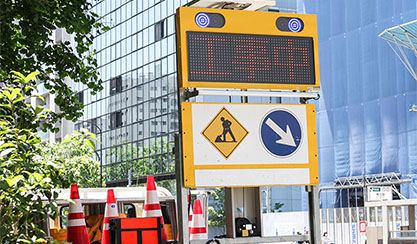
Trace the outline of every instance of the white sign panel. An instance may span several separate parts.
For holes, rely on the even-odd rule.
[[[224,104],[202,103],[183,103],[183,145],[186,181],[193,182],[193,187],[236,186],[282,185],[306,185],[318,183],[317,152],[314,105],[260,104]]]
[[[392,190],[391,186],[368,186],[368,201],[391,201],[392,199]]]

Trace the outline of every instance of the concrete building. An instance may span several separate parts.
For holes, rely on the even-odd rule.
[[[56,125],[60,130],[56,133],[46,132],[39,130],[38,133],[41,138],[42,142],[57,143],[62,141],[65,136],[72,133],[74,126],[72,122],[64,119],[59,120]],[[42,106],[47,109],[49,109],[53,112],[59,112],[59,108],[55,103],[55,94],[51,94],[47,89],[45,89],[44,85],[41,80],[37,87],[37,95],[41,96],[44,100],[37,98],[31,98],[30,102],[33,107]],[[64,30],[59,28],[54,31],[51,37],[57,43],[68,41],[71,41],[71,36]],[[66,78],[65,81],[71,88],[73,82],[68,78]]]

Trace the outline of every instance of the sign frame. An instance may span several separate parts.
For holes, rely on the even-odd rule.
[[[218,103],[185,102],[181,104],[182,127],[182,144],[183,152],[182,157],[184,173],[184,186],[191,188],[222,187],[274,186],[285,185],[315,185],[319,184],[319,178],[317,140],[316,122],[315,113],[315,104],[256,104],[228,103],[230,104]],[[307,122],[306,126],[305,139],[308,143],[308,163],[273,163],[263,164],[259,163],[235,164],[196,164],[194,161],[194,134],[199,133],[203,137],[200,132],[193,132],[193,122],[192,105],[203,105],[205,104],[210,105],[233,106],[237,105],[242,106],[254,106],[259,105],[280,106],[305,106],[306,118]],[[309,169],[309,184],[298,183],[286,184],[275,184],[231,185],[196,185],[196,171],[225,170],[230,170],[244,170],[248,169],[253,171],[270,169],[274,170],[287,169]],[[254,132],[249,131],[249,134]]]
[[[366,233],[367,226],[367,222],[365,221],[360,221],[359,224],[359,232],[362,233]]]
[[[268,12],[246,11],[241,11],[218,9],[195,8],[187,7],[181,7],[177,9],[176,19],[178,72],[179,88],[207,88],[252,89],[289,90],[307,91],[311,88],[320,88],[319,56],[318,53],[317,20],[315,15]],[[187,31],[196,32],[207,32],[218,33],[241,34],[298,37],[310,37],[313,39],[315,84],[280,84],[249,82],[237,82],[189,81],[188,76],[188,64]],[[220,28],[203,28],[198,26],[194,20],[196,15],[201,12],[208,13],[221,13],[225,18],[225,25]],[[304,24],[304,28],[300,32],[280,31],[276,26],[276,20],[281,17],[292,18],[298,18],[303,20]]]

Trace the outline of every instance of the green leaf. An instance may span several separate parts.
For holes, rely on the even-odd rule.
[[[45,101],[45,98],[43,96],[37,95],[38,96],[33,96],[43,101]]]
[[[5,179],[9,186],[10,187],[12,187],[18,182],[24,178],[22,175],[17,175],[19,176],[16,176],[12,179]]]
[[[10,110],[12,110],[12,106],[8,104],[0,104],[0,107],[4,107]]]
[[[85,141],[88,146],[94,150],[95,150],[95,145],[93,141],[88,139],[85,140]]]
[[[18,98],[14,100],[13,99],[13,104],[17,104],[15,103],[25,100],[25,97],[21,96],[23,97]]]
[[[33,79],[39,74],[41,73],[37,71],[30,73],[25,79],[25,84],[26,84]]]
[[[37,114],[37,115],[41,113],[41,112],[45,110],[44,107],[40,106],[37,106],[35,110],[35,114]]]
[[[10,142],[6,143],[2,143],[0,146],[0,150],[2,148],[10,147],[14,147],[16,145],[14,143]]]
[[[72,140],[72,138],[68,138],[64,139],[62,142],[61,140],[61,144],[65,144],[71,142]]]
[[[22,73],[15,71],[11,71],[11,73],[12,73],[24,80],[25,78],[25,77]]]
[[[15,148],[9,148],[5,150],[3,150],[0,154],[0,158],[4,158],[6,156],[10,153],[16,150]]]
[[[11,95],[12,101],[16,95],[20,93],[21,89],[17,88],[15,88],[10,91],[12,91]]]
[[[4,89],[3,94],[5,94],[9,101],[12,101],[12,97],[10,92],[6,90],[5,91]],[[7,90],[7,87],[6,88]]]

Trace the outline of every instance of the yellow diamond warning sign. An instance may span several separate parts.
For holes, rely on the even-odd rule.
[[[229,157],[249,133],[224,106],[201,133],[227,160]]]

